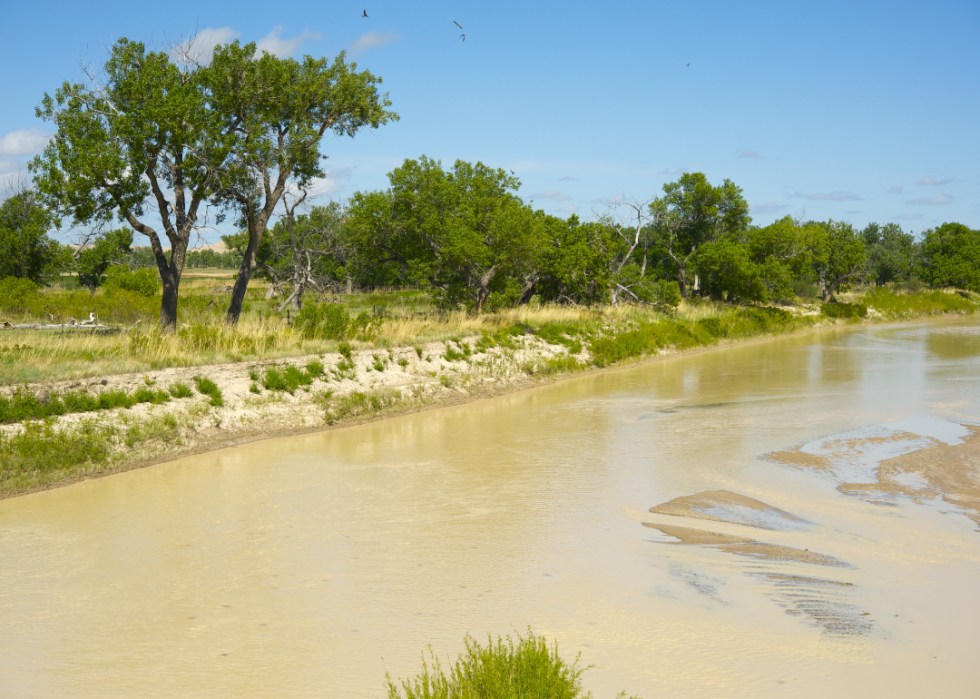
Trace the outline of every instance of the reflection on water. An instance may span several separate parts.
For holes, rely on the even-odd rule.
[[[980,423],[980,353],[954,349],[957,342],[976,347],[980,323],[970,320],[842,330],[727,349],[584,378],[528,392],[321,434],[260,442],[0,503],[0,696],[90,697],[381,697],[385,668],[395,676],[413,673],[427,643],[443,654],[458,651],[464,634],[507,633],[531,626],[595,667],[584,678],[598,698],[624,689],[648,697],[923,696],[973,697],[980,681],[973,650],[980,645],[980,607],[973,600],[980,567],[977,525],[939,502],[894,497],[887,508],[840,493],[833,478],[759,456],[913,416],[931,416],[948,424]],[[807,524],[769,529],[648,512],[652,506],[706,491],[734,492],[789,514]],[[836,567],[699,545],[675,545],[642,522],[691,528],[778,549],[820,553],[848,565]]]

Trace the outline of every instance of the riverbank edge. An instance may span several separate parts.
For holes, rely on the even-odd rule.
[[[266,440],[333,431],[432,410],[456,407],[479,401],[541,388],[578,378],[591,377],[635,368],[656,362],[772,341],[814,335],[828,331],[855,330],[871,326],[898,325],[924,321],[967,317],[963,313],[951,312],[939,314],[923,314],[902,318],[866,318],[859,321],[840,321],[827,318],[813,325],[784,333],[766,331],[754,336],[719,340],[712,344],[678,350],[671,348],[639,357],[626,359],[604,367],[587,364],[576,370],[544,376],[516,373],[499,382],[460,390],[431,393],[424,402],[385,408],[369,414],[342,420],[334,424],[288,425],[257,430],[251,424],[236,431],[221,430],[202,433],[193,443],[142,455],[137,452],[130,459],[121,453],[118,461],[94,470],[79,469],[54,481],[24,488],[0,491],[0,500],[31,495],[129,471],[172,462],[189,457]],[[555,356],[556,347],[542,343],[543,347],[528,351],[531,359],[545,359]],[[222,367],[252,365],[281,365],[282,362],[246,363],[193,367],[194,371],[201,372]],[[292,412],[298,413],[310,407],[310,403],[295,403]],[[310,357],[293,358],[290,363],[297,364]],[[414,348],[397,348],[402,351],[415,352]],[[521,357],[517,362],[524,364],[529,357]],[[373,355],[372,351],[361,351],[361,355]],[[446,343],[431,343],[442,347]]]

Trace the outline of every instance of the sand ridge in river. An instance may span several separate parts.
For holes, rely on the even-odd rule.
[[[882,497],[904,495],[919,503],[939,498],[956,508],[976,523],[980,525],[980,426],[950,424],[950,428],[961,428],[965,433],[962,438],[944,441],[931,436],[914,434],[904,430],[898,430],[872,437],[841,437],[813,445],[802,445],[790,450],[771,452],[765,458],[781,463],[831,473],[839,480],[838,490],[845,494],[865,497],[870,502],[879,502]],[[851,472],[840,463],[856,455],[864,457],[872,463],[870,472],[865,474]],[[896,447],[900,453],[873,453],[881,445]]]
[[[705,491],[692,495],[679,497],[649,509],[651,513],[687,517],[737,524],[771,530],[785,529],[787,525],[806,524],[805,520],[755,499],[740,494],[723,490]]]

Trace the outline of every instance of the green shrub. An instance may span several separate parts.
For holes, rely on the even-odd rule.
[[[132,271],[121,265],[115,265],[108,268],[106,272],[106,280],[103,286],[107,294],[111,295],[120,290],[133,293],[146,298],[151,298],[157,295],[159,274],[155,268],[144,268]]]
[[[887,316],[896,317],[909,317],[924,314],[958,313],[971,314],[977,310],[977,305],[969,300],[956,294],[951,294],[940,291],[910,294],[897,294],[885,287],[878,287],[868,292],[862,300],[864,304]]]
[[[312,384],[313,377],[305,371],[292,365],[287,365],[285,368],[279,368],[274,366],[266,369],[262,384],[265,389],[275,391],[283,391],[293,394],[298,387]]]
[[[296,327],[305,339],[329,339],[342,340],[347,337],[351,324],[350,314],[343,305],[332,303],[318,303],[312,302],[304,305],[296,317],[295,322]]]
[[[210,396],[209,404],[213,406],[219,407],[224,405],[223,397],[221,392],[217,385],[211,380],[205,377],[198,375],[193,378],[197,389],[200,394]]]
[[[498,637],[495,643],[489,636],[485,647],[468,635],[465,639],[465,648],[446,674],[430,646],[430,663],[423,658],[421,673],[398,684],[386,673],[387,699],[584,699],[590,695],[582,690],[581,677],[587,668],[580,667],[578,657],[571,663],[565,662],[558,653],[557,644],[550,646],[543,637],[537,636],[529,630],[526,638],[517,633],[517,643],[508,636],[505,640]]]
[[[346,342],[341,342],[338,347],[338,351],[344,358],[348,360],[352,360],[353,352],[352,348],[350,344]]]
[[[318,360],[312,360],[307,365],[306,369],[309,375],[314,378],[319,378],[323,376],[325,371],[323,363]]]
[[[860,304],[851,304],[839,302],[837,303],[826,303],[821,306],[821,313],[825,316],[836,319],[853,319],[862,318],[867,315],[867,306]]]
[[[339,421],[360,417],[369,416],[395,406],[405,399],[397,389],[384,389],[370,393],[356,392],[331,400],[331,394],[325,394],[322,399],[324,404],[326,422],[331,425]]]
[[[185,384],[178,382],[173,385],[169,390],[172,397],[177,398],[188,398],[193,396],[191,389]]]

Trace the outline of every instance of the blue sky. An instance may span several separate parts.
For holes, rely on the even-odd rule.
[[[336,198],[386,186],[385,174],[406,159],[424,154],[450,164],[459,158],[514,170],[522,182],[521,195],[552,214],[590,216],[617,195],[647,200],[684,171],[703,171],[713,183],[729,178],[742,187],[756,223],[764,224],[785,215],[846,220],[856,224],[895,222],[916,233],[949,220],[980,228],[980,2],[645,2],[601,3],[431,2],[415,6],[391,1],[255,3],[249,1],[141,3],[127,2],[33,4],[5,2],[0,10],[0,56],[6,67],[0,111],[0,178],[12,175],[42,146],[51,126],[34,118],[34,106],[65,79],[80,78],[79,59],[100,64],[113,40],[123,36],[159,47],[196,29],[201,39],[254,41],[278,55],[332,56],[346,48],[359,65],[381,76],[402,121],[348,139],[331,136],[322,143],[330,174],[321,191]],[[454,20],[463,25],[467,41],[461,41]]]

